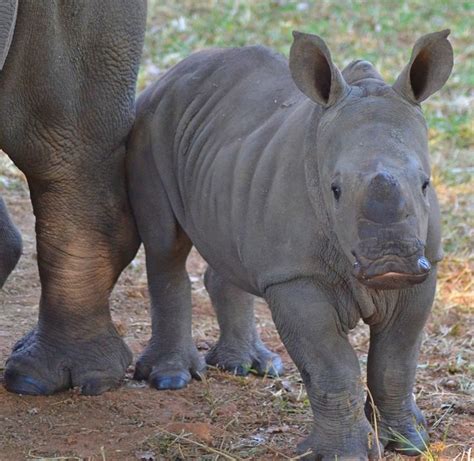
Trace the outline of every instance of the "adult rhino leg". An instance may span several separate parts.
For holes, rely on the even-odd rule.
[[[300,372],[306,388],[314,416],[312,433],[298,448],[301,453],[311,452],[303,459],[313,460],[328,459],[365,459],[378,456],[379,447],[372,427],[364,414],[363,397],[358,359],[349,342],[344,328],[341,324],[335,307],[329,303],[321,290],[317,287],[312,279],[292,281],[272,286],[267,289],[266,296],[276,325],[282,340]]]
[[[84,394],[97,394],[117,385],[132,359],[132,355],[112,324],[108,301],[110,293],[120,273],[136,253],[139,241],[127,202],[124,181],[124,160],[116,164],[112,162],[96,166],[96,171],[77,175],[65,181],[38,181],[28,177],[36,222],[38,265],[42,289],[37,327],[14,347],[5,369],[5,386],[10,391],[25,394],[49,394],[72,387],[79,387]],[[124,156],[124,145],[116,155]]]
[[[17,21],[10,52],[0,75],[0,146],[27,176],[36,220],[38,264],[42,288],[37,328],[16,345],[5,367],[5,386],[14,393],[47,394],[74,386],[86,394],[98,394],[118,384],[131,360],[131,353],[113,327],[108,306],[109,294],[120,272],[135,254],[139,241],[128,202],[125,184],[125,142],[134,120],[134,91],[145,26],[146,6],[143,0],[91,0],[87,2],[19,2]]]
[[[430,276],[424,283],[409,290],[404,290],[401,294],[394,314],[386,324],[371,326],[371,338],[368,359],[368,386],[377,409],[377,418],[374,417],[371,401],[367,398],[366,409],[368,416],[378,423],[381,442],[389,449],[396,450],[404,454],[415,456],[426,450],[429,440],[424,417],[414,401],[413,392],[417,362],[422,336],[422,330],[429,314],[434,297],[436,282],[436,270]]]
[[[256,328],[254,314],[254,297],[250,294],[230,283],[209,266],[205,274],[204,282],[217,315],[220,331],[220,337],[217,343],[206,355],[206,362],[210,365],[216,366],[232,372],[238,375],[245,375],[249,373],[250,369],[254,369],[260,375],[277,376],[283,373],[283,365],[280,357],[267,349],[261,340]]]

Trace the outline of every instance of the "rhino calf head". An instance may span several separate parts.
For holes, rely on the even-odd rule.
[[[384,289],[401,288],[424,281],[431,270],[431,264],[440,259],[440,247],[430,254],[425,251],[431,233],[439,237],[438,223],[430,222],[430,207],[437,207],[435,195],[430,189],[430,171],[428,153],[427,127],[419,104],[443,86],[450,74],[453,63],[452,47],[447,39],[449,30],[425,35],[416,42],[409,62],[393,85],[387,85],[372,65],[366,61],[356,61],[347,66],[341,73],[332,61],[328,48],[319,37],[295,32],[290,57],[290,68],[294,81],[303,93],[323,108],[323,114],[314,139],[315,148],[310,148],[306,160],[306,173],[308,184],[320,183],[319,190],[309,194],[317,210],[326,209],[330,223],[345,254],[353,265],[353,275],[363,284],[373,288]]]

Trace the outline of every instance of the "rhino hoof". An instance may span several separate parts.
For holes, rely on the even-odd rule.
[[[272,354],[271,360],[265,364],[257,363],[257,371],[259,375],[266,375],[270,377],[276,377],[281,376],[284,372],[284,368],[283,363],[279,355],[275,354]]]
[[[384,418],[383,407],[379,405],[379,419],[377,423],[379,427],[379,434],[380,440],[387,450],[400,452],[402,454],[408,456],[419,456],[426,451],[429,444],[429,436],[427,430],[427,423],[422,413],[413,400],[411,401],[411,417],[407,417],[406,414],[401,413],[399,417],[393,417],[389,419]],[[373,421],[372,408],[368,399],[366,402],[366,414],[369,420]]]
[[[250,347],[247,343],[244,347],[238,344],[229,344],[222,341],[219,341],[209,352],[206,356],[206,361],[209,365],[217,367],[230,372],[238,376],[246,376],[252,372],[260,376],[277,377],[282,375],[284,371],[283,363],[279,355],[268,350],[261,341],[258,341]]]
[[[233,374],[237,376],[246,376],[253,371],[255,373],[259,376],[267,376],[273,378],[280,377],[283,373],[284,369],[283,364],[281,359],[278,355],[274,354],[271,359],[263,362],[258,361],[254,361],[253,365],[239,365],[233,370]]]
[[[251,367],[250,363],[249,365],[240,365],[234,368],[236,369],[233,370],[233,374],[237,376],[246,376],[250,373]]]
[[[8,391],[24,395],[49,395],[53,393],[45,384],[34,378],[17,373],[15,370],[7,369],[4,375],[5,385]]]
[[[83,384],[79,388],[81,394],[83,395],[92,396],[99,395],[111,389],[118,387],[120,380],[112,378],[98,377],[92,377],[84,380]]]
[[[160,347],[151,343],[147,347],[138,360],[135,367],[134,380],[148,380],[151,387],[160,390],[175,390],[185,388],[192,378],[200,380],[205,371],[206,365],[194,345],[178,348],[180,353],[160,353]]]
[[[177,375],[151,375],[149,379],[150,385],[154,388],[158,390],[176,390],[185,388],[191,380],[191,374],[184,372],[177,372]]]
[[[7,361],[4,376],[4,382],[7,390],[14,393],[30,395],[48,395],[77,386],[83,395],[97,395],[117,386],[125,374],[126,369],[132,358],[131,352],[114,329],[110,328],[107,332],[88,341],[78,341],[74,342],[69,339],[58,338],[45,333],[38,333],[36,329],[28,334],[14,346],[11,356]],[[99,355],[96,351],[103,351]]]
[[[429,444],[429,436],[424,426],[417,424],[413,424],[403,430],[395,431],[391,431],[392,434],[386,447],[387,450],[398,452],[406,456],[420,456],[426,451]]]
[[[367,422],[362,422],[359,426],[359,432],[357,429],[347,432],[348,424],[343,428],[342,432],[333,435],[327,434],[323,436],[317,436],[313,433],[307,438],[298,444],[297,449],[299,455],[298,459],[306,461],[328,461],[341,460],[361,461],[381,459],[384,453],[383,446],[377,441],[373,440],[373,430]]]

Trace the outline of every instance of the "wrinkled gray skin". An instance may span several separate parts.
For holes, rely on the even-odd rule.
[[[281,370],[280,360],[262,345],[253,322],[251,294],[263,297],[268,303],[281,338],[302,375],[315,417],[312,433],[299,450],[312,450],[307,459],[338,458],[364,459],[377,456],[380,449],[371,422],[371,406],[364,406],[359,363],[346,335],[361,318],[371,327],[371,341],[368,362],[368,386],[379,412],[378,428],[381,445],[394,449],[406,448],[403,443],[391,441],[390,428],[402,434],[420,450],[428,439],[424,419],[412,396],[421,333],[434,298],[437,262],[441,258],[439,210],[435,194],[428,182],[430,176],[426,127],[419,103],[444,85],[452,69],[452,50],[445,31],[422,37],[414,47],[411,60],[393,86],[387,85],[369,62],[355,61],[340,74],[324,42],[317,36],[296,33],[289,61],[263,47],[203,51],[185,59],[139,97],[136,122],[129,143],[128,169],[131,203],[145,247],[152,306],[153,336],[137,365],[137,378],[148,378],[157,389],[182,387],[203,368],[191,337],[191,295],[185,262],[193,243],[210,265],[205,280],[221,326],[221,339],[207,357],[208,362],[232,370],[251,364],[261,372]]]
[[[2,197],[0,197],[0,289],[2,288],[9,275],[16,265],[22,253],[22,240],[19,232],[10,218],[8,211]]]
[[[75,386],[86,394],[97,394],[115,386],[123,376],[133,356],[112,325],[108,303],[109,294],[120,272],[134,256],[139,242],[127,198],[125,183],[125,141],[133,123],[135,83],[144,34],[146,10],[145,0],[85,0],[53,1],[22,0],[18,2],[18,15],[11,45],[0,75],[0,147],[27,176],[36,221],[37,251],[42,289],[37,327],[15,345],[5,369],[5,386],[10,391],[25,394],[48,394]],[[14,1],[10,0],[0,5],[0,44],[5,41],[14,10]]]

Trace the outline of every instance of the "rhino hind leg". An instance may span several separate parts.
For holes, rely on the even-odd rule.
[[[192,247],[191,241],[177,222],[160,179],[151,178],[144,173],[140,175],[140,165],[131,171],[132,177],[130,191],[130,196],[139,232],[145,247],[148,283],[151,302],[152,336],[146,348],[136,363],[134,378],[138,380],[148,380],[151,386],[159,390],[184,388],[194,378],[199,379],[205,371],[205,363],[193,342],[192,335],[192,320],[191,285],[185,266],[186,260]],[[137,188],[134,182],[134,172],[137,172]]]
[[[199,379],[205,370],[205,364],[192,341],[191,322],[191,288],[189,278],[185,268],[185,259],[184,255],[173,261],[160,259],[160,255],[150,250],[149,244],[146,255],[147,261],[149,288],[152,302],[152,336],[145,350],[137,361],[134,378],[138,380],[148,379],[151,386],[159,390],[184,388],[194,378]]]
[[[242,376],[247,375],[252,369],[257,375],[274,377],[283,374],[283,364],[279,355],[268,350],[261,340],[255,326],[254,309],[254,297],[250,294],[230,283],[209,266],[205,275],[205,285],[215,310],[220,328],[220,337],[218,341],[206,356],[206,363]]]

